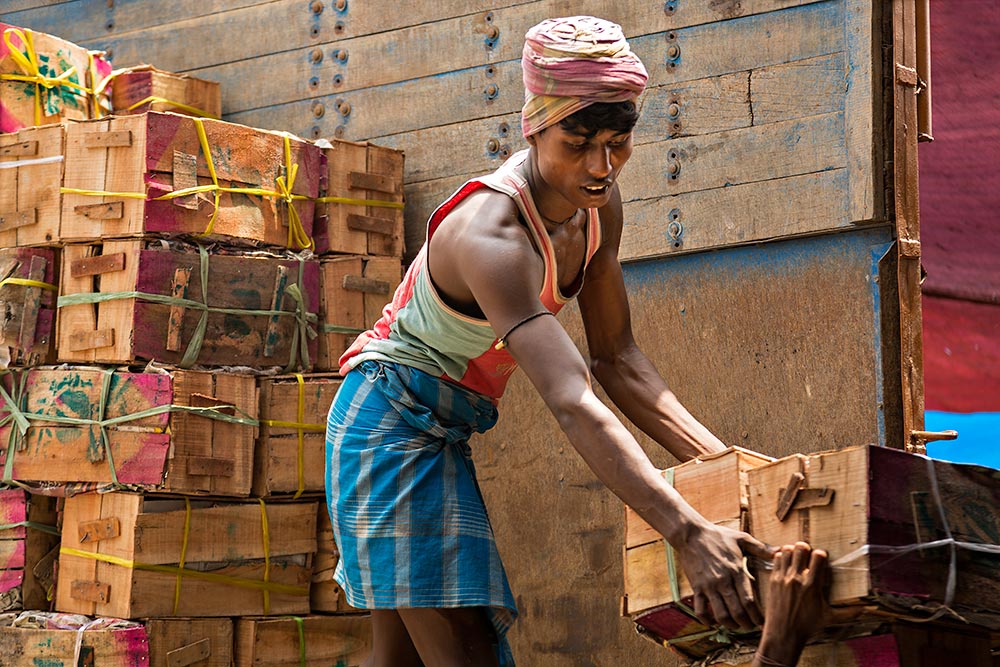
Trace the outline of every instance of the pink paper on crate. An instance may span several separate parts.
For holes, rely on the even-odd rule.
[[[0,23],[0,133],[14,132],[25,127],[57,123],[65,119],[81,120],[97,118],[110,113],[111,107],[110,95],[104,83],[111,72],[111,65],[102,52],[92,51],[54,36]]]

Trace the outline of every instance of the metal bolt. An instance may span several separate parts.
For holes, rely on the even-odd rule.
[[[314,0],[311,4],[310,8],[313,13],[318,15],[322,13],[324,9],[324,3],[320,0]]]
[[[351,112],[351,106],[349,102],[345,101],[339,103],[337,108],[339,112],[342,116],[348,116]]]
[[[312,106],[312,112],[315,118],[322,118],[325,114],[325,105],[319,102],[314,102]]]
[[[499,88],[497,84],[490,84],[485,88],[484,92],[488,97],[493,98],[497,96],[499,92]]]
[[[667,50],[667,54],[669,58],[678,58],[680,51],[679,46],[675,45],[671,45]]]
[[[668,172],[673,175],[679,174],[680,169],[680,164],[675,161],[668,163]]]
[[[324,56],[321,48],[315,48],[311,51],[310,56],[311,62],[318,63],[322,62]]]
[[[334,52],[334,57],[338,60],[343,63],[347,62],[349,55],[347,49],[339,49]]]
[[[347,0],[336,0],[335,7],[338,12],[342,12],[346,9],[348,4]]]
[[[680,109],[679,104],[673,103],[668,106],[667,113],[669,117],[675,117],[679,116]]]
[[[495,25],[491,25],[487,32],[487,40],[494,40],[498,39],[500,32],[499,28]]]
[[[107,0],[106,5],[109,8],[113,8],[114,6],[114,0]]]
[[[500,149],[500,144],[499,140],[495,138],[490,138],[487,143],[487,152],[491,154],[497,153]]]

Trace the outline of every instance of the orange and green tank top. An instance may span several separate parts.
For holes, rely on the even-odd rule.
[[[514,154],[494,173],[468,181],[434,211],[429,220],[426,241],[407,271],[391,302],[384,307],[382,316],[371,329],[361,334],[340,358],[340,373],[345,374],[364,360],[379,360],[411,366],[496,400],[501,396],[517,364],[506,349],[496,349],[497,337],[488,321],[464,315],[445,303],[432,283],[427,265],[427,251],[430,239],[444,218],[467,196],[483,188],[489,188],[510,196],[516,204],[544,260],[544,279],[540,294],[541,303],[554,314],[578,294],[583,282],[583,273],[601,242],[597,209],[587,209],[586,250],[583,269],[575,284],[575,293],[566,296],[560,292],[554,250],[542,219],[535,206],[527,183],[516,170],[527,158],[527,149]]]

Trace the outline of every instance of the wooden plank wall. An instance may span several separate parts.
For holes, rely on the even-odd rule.
[[[619,22],[650,72],[632,160],[621,177],[627,219],[622,248],[637,338],[684,402],[727,442],[777,455],[871,442],[901,447],[900,318],[891,206],[886,210],[887,152],[892,150],[883,60],[892,35],[882,4],[863,0],[528,0],[431,0],[402,4],[379,0],[176,0],[168,6],[143,0],[6,0],[0,19],[110,51],[116,67],[142,63],[221,81],[225,119],[305,136],[369,140],[406,151],[406,253],[412,258],[423,239],[425,219],[437,204],[469,177],[498,167],[506,156],[523,147],[518,114],[523,98],[519,59],[524,31],[546,17],[591,13]],[[495,431],[473,443],[483,487],[523,617],[510,636],[520,662],[546,667],[671,664],[666,651],[638,638],[619,614],[623,508],[580,461],[522,375],[515,375]],[[578,313],[568,308],[560,318],[586,353]],[[671,465],[669,456],[642,440],[657,465]]]

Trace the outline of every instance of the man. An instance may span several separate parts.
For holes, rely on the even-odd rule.
[[[616,177],[632,153],[632,129],[639,116],[635,104],[648,76],[616,25],[590,16],[545,21],[527,32],[522,63],[526,92],[521,128],[531,148],[512,156],[498,172],[467,183],[430,217],[426,242],[373,330],[363,333],[340,360],[345,379],[330,412],[327,434],[327,496],[341,559],[335,575],[353,606],[373,610],[374,665],[513,665],[504,636],[517,614],[476,481],[467,439],[496,423],[496,403],[516,365],[522,367],[576,449],[603,482],[673,544],[695,591],[695,612],[730,627],[750,628],[761,621],[743,565],[744,555],[770,557],[770,551],[749,535],[707,523],[668,485],[627,430],[591,390],[590,371],[629,420],[682,461],[725,446],[683,408],[633,340],[618,250],[622,229],[622,204]],[[553,314],[578,294],[589,348],[590,369]]]

